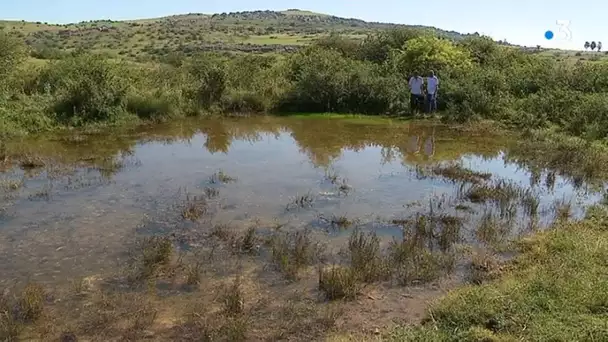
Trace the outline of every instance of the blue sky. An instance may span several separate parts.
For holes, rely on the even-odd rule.
[[[342,0],[256,0],[114,0],[0,0],[0,19],[13,19],[65,23],[96,19],[130,19],[154,17],[192,12],[213,13],[262,9],[281,10],[289,8],[297,8],[341,16],[359,18],[363,20],[426,25],[462,32],[476,32],[484,33],[496,39],[505,39],[516,44],[571,49],[581,49],[585,40],[608,41],[608,22],[603,15],[608,12],[608,1],[592,0],[579,2],[562,0],[433,0],[426,1],[398,0],[352,1]],[[559,34],[557,20],[569,20],[570,40]],[[556,31],[556,37],[550,41],[543,38],[546,30]]]

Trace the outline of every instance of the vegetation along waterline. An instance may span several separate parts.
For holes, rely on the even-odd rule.
[[[480,36],[451,37],[432,31],[407,28],[392,28],[380,31],[368,31],[365,37],[343,34],[317,35],[313,41],[290,53],[243,54],[185,51],[168,59],[161,54],[144,62],[123,55],[113,56],[94,50],[67,48],[51,59],[34,59],[39,45],[25,45],[19,25],[9,26],[0,32],[2,50],[0,130],[5,134],[19,134],[49,130],[59,127],[104,124],[121,124],[143,120],[163,121],[178,117],[207,114],[332,112],[377,115],[403,115],[408,113],[409,92],[406,84],[410,75],[434,70],[442,81],[437,103],[446,119],[465,121],[485,118],[528,129],[553,128],[565,133],[591,139],[604,139],[607,79],[606,64],[600,61],[573,61],[500,44]]]
[[[216,15],[219,24],[208,28],[223,53],[199,51],[190,31],[208,17],[193,15],[139,22],[85,23],[64,26],[8,22],[0,32],[0,223],[0,340],[228,340],[375,340],[438,341],[603,340],[608,338],[605,183],[608,161],[605,139],[606,64],[600,60],[572,59],[497,43],[486,38],[360,22],[290,10],[279,16],[287,22],[270,30],[256,21],[275,12]],[[440,116],[447,122],[402,120],[409,111],[408,75],[434,70],[440,78]],[[498,126],[523,130],[523,138],[497,130]],[[246,28],[235,19],[253,24]]]

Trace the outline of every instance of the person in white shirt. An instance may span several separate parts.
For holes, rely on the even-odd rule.
[[[410,89],[410,108],[413,115],[420,110],[422,105],[424,101],[423,89],[424,79],[416,72],[409,80],[408,84]]]
[[[439,80],[435,75],[434,71],[430,71],[429,78],[428,76],[426,82],[427,86],[426,103],[427,113],[431,113],[437,111],[437,94],[439,87]]]

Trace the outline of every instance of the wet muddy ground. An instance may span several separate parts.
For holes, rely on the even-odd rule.
[[[509,258],[509,242],[518,236],[548,226],[552,221],[581,217],[586,206],[603,198],[584,184],[570,181],[555,170],[540,170],[509,161],[517,159],[510,150],[511,139],[486,132],[479,134],[430,123],[372,122],[333,119],[257,118],[186,121],[121,132],[73,133],[7,142],[3,148],[3,172],[0,177],[0,287],[5,289],[5,316],[0,335],[43,340],[78,338],[82,340],[319,340],[335,331],[354,331],[373,334],[393,324],[416,323],[423,318],[428,301],[463,282],[482,282],[500,272],[501,262]]]

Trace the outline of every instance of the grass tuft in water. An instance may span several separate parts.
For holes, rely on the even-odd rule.
[[[328,225],[331,228],[336,229],[341,231],[349,228],[358,223],[358,219],[351,219],[346,215],[340,215],[332,214],[331,218],[326,218],[324,215],[320,214],[318,219]]]
[[[294,280],[298,278],[298,274],[301,269],[305,267],[313,264],[320,258],[323,251],[319,243],[313,241],[310,230],[307,229],[299,231],[275,234],[270,241],[272,254],[272,259],[274,263],[283,274],[289,279]]]
[[[218,197],[220,193],[220,190],[216,188],[210,187],[206,187],[204,190],[205,194],[209,199],[213,199]]]
[[[572,216],[572,202],[568,201],[564,198],[560,199],[558,199],[554,201],[553,205],[553,209],[555,213],[555,220],[558,222],[564,222],[569,220]]]
[[[489,173],[479,172],[465,168],[461,165],[456,163],[451,163],[449,164],[441,164],[433,166],[430,171],[437,176],[440,176],[455,182],[479,183],[490,180],[493,174]]]
[[[224,242],[230,242],[236,239],[235,233],[228,225],[224,224],[215,224],[211,230],[210,235],[212,237],[214,237]]]
[[[1,179],[0,182],[0,191],[7,192],[11,192],[16,191],[23,187],[25,182],[24,183],[24,179],[17,180],[13,179]]]
[[[19,313],[22,320],[27,321],[35,321],[41,317],[43,313],[44,309],[45,295],[44,289],[39,284],[29,283],[24,289],[20,296],[19,301]]]
[[[319,267],[319,289],[325,296],[326,300],[336,300],[340,299],[351,300],[355,299],[362,288],[359,278],[354,268],[337,265],[331,265],[333,266]]]
[[[208,212],[208,204],[205,198],[201,196],[192,196],[192,197],[188,194],[184,202],[183,207],[181,211],[181,217],[186,220],[195,221],[199,220],[202,217]]]
[[[391,266],[399,284],[405,286],[428,283],[436,280],[453,270],[455,262],[455,256],[451,253],[432,251],[425,247],[419,245],[415,240],[404,239],[401,241],[393,240],[389,247],[389,251]]]
[[[26,170],[30,170],[44,167],[46,164],[44,160],[40,157],[34,155],[26,154],[19,157],[19,165],[22,169]]]
[[[296,196],[291,202],[287,204],[286,209],[286,211],[303,208],[307,208],[311,207],[314,201],[314,196],[309,192],[308,194]]]
[[[326,170],[325,175],[325,180],[329,181],[331,184],[335,186],[337,190],[340,195],[348,195],[352,189],[352,186],[349,185],[347,179],[340,176],[336,171],[332,170]]]
[[[340,178],[339,174],[334,170],[329,169],[325,171],[325,180],[329,181],[330,183],[335,185],[336,184],[339,182]]]
[[[173,251],[173,243],[168,237],[154,236],[145,238],[139,241],[133,251],[135,272],[135,280],[145,280],[157,276],[160,269],[169,265],[170,263]]]
[[[521,205],[523,206],[525,213],[529,217],[537,217],[539,214],[540,200],[530,189],[526,189],[521,195]]]
[[[232,284],[223,290],[222,301],[223,312],[228,316],[239,316],[243,314],[245,310],[244,299],[244,295],[241,286],[241,281],[240,277],[236,277]]]
[[[257,248],[258,238],[256,234],[256,227],[249,227],[244,233],[241,237],[237,238],[233,246],[238,253],[253,254],[257,252]]]
[[[467,199],[474,203],[494,202],[502,206],[507,203],[515,200],[519,198],[521,194],[521,190],[516,184],[502,180],[500,180],[493,184],[475,184],[469,188],[467,192],[464,194]]]
[[[475,232],[478,241],[495,248],[499,248],[506,240],[511,230],[511,226],[507,223],[497,218],[495,214],[490,209],[484,213],[479,222]]]
[[[223,184],[229,183],[233,183],[237,181],[237,178],[231,176],[227,174],[222,170],[217,171],[217,172],[210,176],[209,181],[212,184],[216,184],[225,183]]]
[[[191,265],[189,265],[186,269],[186,284],[192,286],[201,284],[201,280],[203,267],[202,263],[197,261]]]
[[[0,341],[19,341],[19,337],[24,327],[23,323],[18,320],[15,316],[15,314],[9,303],[2,303],[0,300]]]
[[[386,279],[390,273],[380,250],[380,240],[376,234],[372,232],[367,234],[357,229],[351,235],[348,246],[350,257],[350,264],[352,271],[359,280],[368,283],[372,283],[381,280]]]

